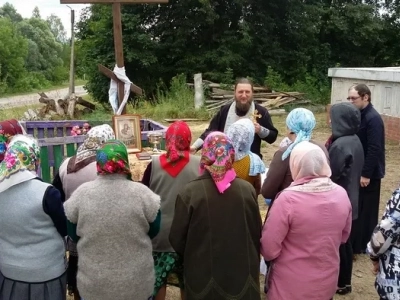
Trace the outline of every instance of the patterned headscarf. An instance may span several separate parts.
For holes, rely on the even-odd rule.
[[[36,140],[30,137],[22,135],[16,135],[11,140],[4,155],[4,159],[0,164],[0,192],[2,192],[17,184],[30,180],[37,177],[36,172],[40,162],[40,148],[39,148]]]
[[[290,154],[295,145],[301,142],[305,141],[309,141],[311,138],[312,132],[316,124],[315,116],[310,110],[303,108],[297,108],[292,110],[287,117],[286,122],[288,129],[292,132],[296,134],[296,138],[294,142],[290,144],[282,156],[282,160],[285,160]]]
[[[182,121],[176,121],[170,125],[166,132],[166,147],[167,153],[162,155],[159,157],[161,166],[165,171],[173,177],[176,177],[186,165],[189,161],[190,154],[191,134],[190,129],[186,123]]]
[[[128,153],[125,144],[120,141],[116,140],[109,140],[100,147],[97,151],[96,159],[97,163],[97,171],[98,175],[117,174],[126,174],[128,179],[131,179],[131,172],[129,166]]]
[[[260,157],[250,151],[254,138],[255,132],[255,128],[253,123],[250,119],[246,118],[242,118],[237,121],[231,125],[228,129],[226,134],[230,139],[234,148],[235,152],[235,161],[238,161],[249,155],[250,159],[250,163],[249,176],[255,176],[265,172],[265,166]]]
[[[87,132],[87,136],[83,144],[79,146],[78,150],[76,155],[70,158],[67,168],[67,172],[68,174],[77,172],[78,171],[96,160],[96,150],[103,144],[108,140],[115,139],[115,135],[113,129],[107,123],[102,125],[96,126],[91,129]]]
[[[13,119],[2,121],[0,123],[0,162],[4,159],[4,155],[7,147],[7,144],[14,135],[23,134],[24,134],[24,130],[23,129],[17,120]]]
[[[233,168],[233,164],[235,156],[235,152],[232,144],[229,138],[224,133],[215,131],[209,134],[205,139],[202,150],[200,164],[200,174],[203,174],[205,170],[209,171],[216,185],[219,192],[222,193],[230,187],[231,183],[236,177],[236,173]]]

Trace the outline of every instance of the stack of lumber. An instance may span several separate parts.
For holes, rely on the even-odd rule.
[[[253,97],[254,101],[267,108],[268,109],[277,109],[287,104],[292,103],[302,104],[309,103],[309,101],[306,101],[302,98],[303,94],[296,92],[284,92],[272,91],[265,87],[254,86],[254,93]],[[216,110],[225,105],[233,101],[234,93],[234,86],[223,85],[206,81],[204,79],[203,83],[205,86],[206,93],[208,100],[205,101],[207,111]]]

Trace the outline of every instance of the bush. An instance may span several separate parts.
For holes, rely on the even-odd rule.
[[[301,80],[297,80],[294,84],[290,85],[285,83],[282,76],[277,72],[270,67],[268,67],[267,71],[267,75],[265,81],[266,86],[276,91],[289,92],[298,92],[306,94],[303,96],[306,100],[310,100],[314,104],[328,104],[330,100],[330,82],[326,77],[320,78],[315,71],[306,74]]]
[[[166,118],[171,118],[175,119],[180,118],[197,118],[208,119],[210,115],[204,108],[197,110],[194,109],[194,91],[186,84],[186,77],[182,74],[181,74],[172,78],[169,89],[167,89],[165,84],[161,81],[157,86],[156,98],[153,102],[143,99],[141,99],[136,106],[137,112],[146,117],[153,118],[159,120]]]

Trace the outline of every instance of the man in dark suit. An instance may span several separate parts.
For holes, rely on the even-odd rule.
[[[383,120],[371,103],[371,90],[364,84],[358,84],[351,87],[349,90],[347,99],[361,111],[361,123],[360,128],[357,134],[362,144],[364,152],[364,163],[360,180],[360,185],[358,218],[355,222],[353,246],[353,250],[354,254],[365,253],[368,242],[369,242],[374,229],[378,222],[379,204],[380,200],[381,180],[385,174],[385,132]]]
[[[253,85],[251,81],[245,78],[242,78],[237,80],[234,91],[234,99],[233,103],[223,106],[210,122],[209,126],[201,136],[195,141],[191,147],[192,152],[201,149],[206,136],[213,131],[217,131],[226,132],[230,125],[241,118],[249,118],[254,121],[255,129],[255,137],[250,150],[262,158],[261,151],[261,139],[271,144],[275,142],[279,131],[274,126],[270,116],[266,108],[253,101]]]

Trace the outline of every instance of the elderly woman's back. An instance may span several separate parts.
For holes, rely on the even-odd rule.
[[[263,229],[261,244],[261,253],[267,261],[272,261],[272,267],[270,272],[268,298],[270,300],[300,300],[304,299],[327,300],[332,298],[336,291],[337,280],[339,271],[339,245],[347,241],[351,226],[351,205],[345,190],[332,182],[329,178],[330,171],[325,154],[318,146],[308,142],[302,142],[294,148],[290,158],[290,164],[294,181],[291,186],[286,189],[279,195],[271,209]]]
[[[65,272],[66,268],[64,238],[67,233],[66,220],[59,192],[52,185],[42,182],[37,176],[36,171],[39,164],[39,148],[35,140],[25,136],[17,135],[11,140],[6,152],[4,160],[0,165],[0,300],[24,300],[29,299],[60,300],[65,299],[66,291],[66,279]]]
[[[126,148],[121,142],[110,140],[97,151],[97,168],[99,175],[95,180],[81,185],[64,204],[67,217],[71,222],[77,225],[76,233],[80,238],[77,245],[79,254],[78,289],[82,297],[86,300],[99,300],[118,299],[122,300],[135,299],[148,299],[152,294],[154,282],[154,267],[150,234],[152,230],[151,224],[156,220],[160,204],[160,197],[143,185],[127,179],[130,175],[127,152]]]

